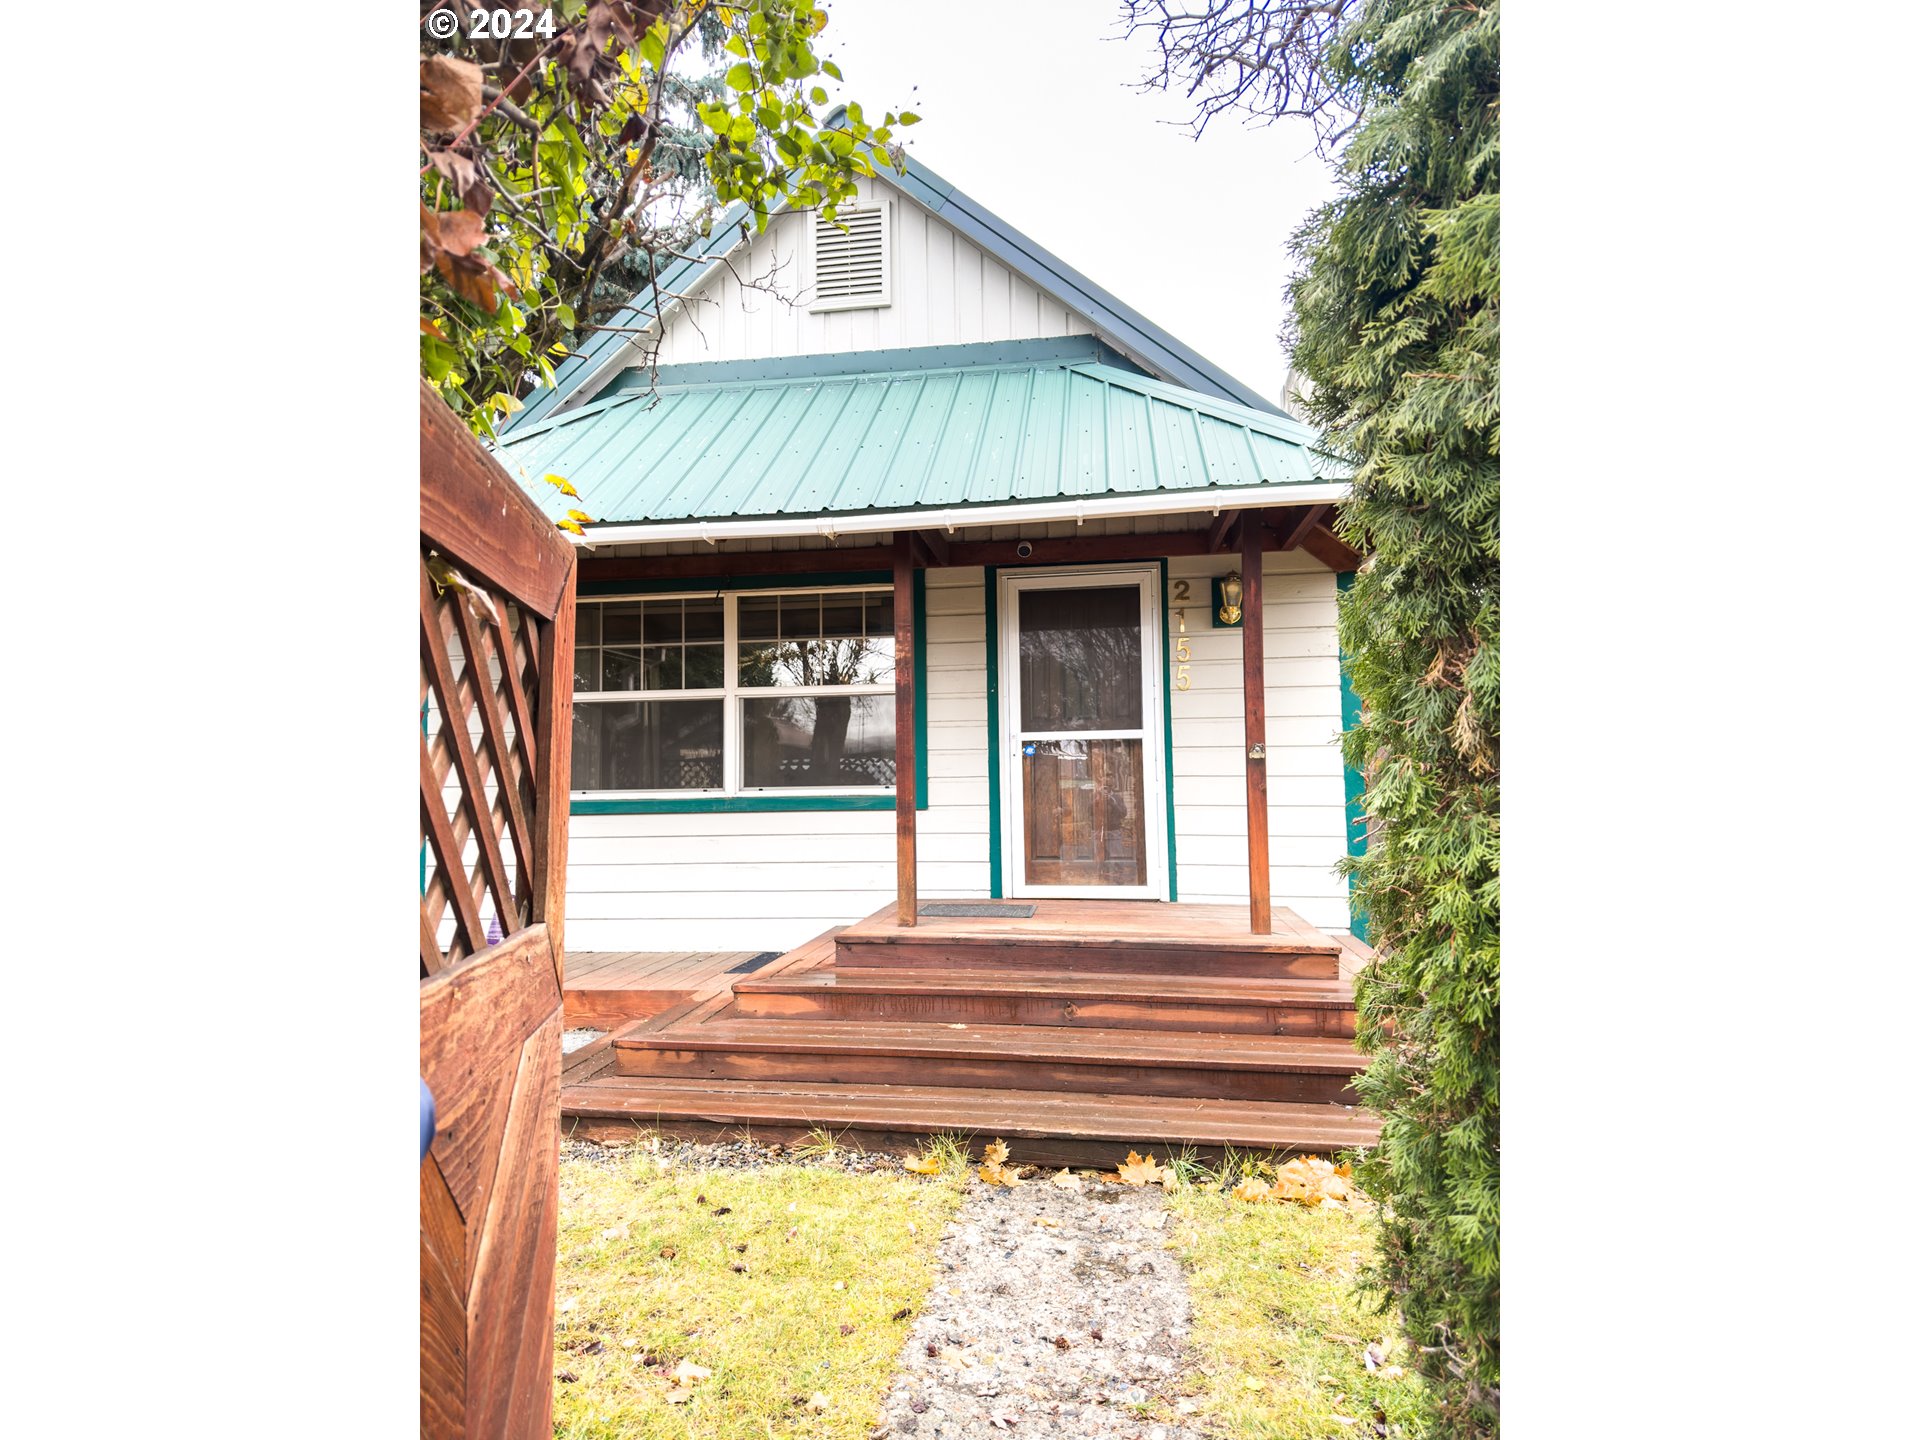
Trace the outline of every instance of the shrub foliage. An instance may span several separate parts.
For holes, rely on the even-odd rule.
[[[1498,461],[1499,7],[1373,0],[1355,9],[1324,56],[1330,73],[1356,101],[1358,120],[1339,152],[1339,195],[1295,236],[1303,271],[1291,287],[1293,363],[1312,381],[1309,414],[1356,467],[1352,498],[1341,508],[1341,533],[1368,558],[1342,599],[1339,628],[1363,715],[1346,737],[1347,759],[1366,775],[1367,853],[1349,868],[1379,956],[1357,979],[1361,1044],[1373,1057],[1359,1092],[1385,1119],[1383,1138],[1359,1173],[1369,1189],[1389,1202],[1378,1280],[1398,1303],[1439,1401],[1447,1434],[1496,1433],[1499,1390],[1499,466]]]

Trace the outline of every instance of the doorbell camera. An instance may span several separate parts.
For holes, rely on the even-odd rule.
[[[1031,543],[1026,541],[1018,542],[1016,549],[1017,556],[1022,559],[1030,558],[1033,552],[1033,547]]]

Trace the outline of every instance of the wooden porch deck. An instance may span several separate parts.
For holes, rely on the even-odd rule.
[[[618,1027],[565,1060],[562,1126],[583,1137],[618,1142],[641,1128],[706,1139],[741,1131],[786,1144],[823,1127],[869,1149],[909,1150],[940,1130],[1007,1138],[1020,1158],[1052,1164],[1110,1163],[1116,1148],[1334,1150],[1372,1142],[1378,1123],[1354,1104],[1349,1081],[1365,1063],[1353,1048],[1352,989],[1341,973],[1363,958],[1360,942],[1319,933],[1284,908],[1273,913],[1274,934],[1253,935],[1242,907],[1052,899],[976,915],[925,914],[934,901],[913,928],[893,925],[891,908],[756,965],[753,953],[580,955],[569,958],[568,1015],[593,1013]],[[617,1006],[640,1007],[618,1024]]]

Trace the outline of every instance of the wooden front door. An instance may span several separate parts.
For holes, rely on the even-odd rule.
[[[421,697],[420,1066],[437,1111],[435,1134],[421,1166],[421,1436],[438,1440],[546,1440],[550,1437],[566,846],[571,735],[575,561],[571,548],[434,394],[422,386],[421,478]]]
[[[1011,572],[1000,576],[1001,733],[1009,751],[1002,766],[1006,893],[1165,898],[1165,819],[1158,566]]]

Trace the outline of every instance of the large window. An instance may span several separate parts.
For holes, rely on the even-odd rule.
[[[894,785],[893,606],[891,589],[840,587],[578,601],[572,785],[575,794],[630,797],[774,793],[884,793]]]

